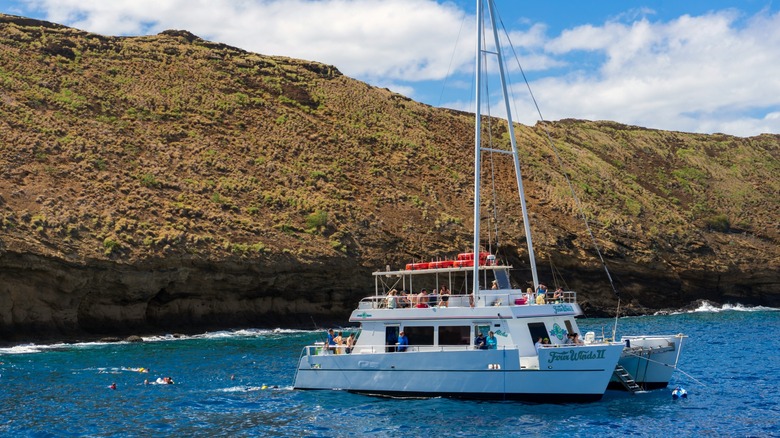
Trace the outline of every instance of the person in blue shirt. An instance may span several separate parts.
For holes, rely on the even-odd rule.
[[[335,343],[334,333],[333,329],[329,329],[327,333],[327,336],[326,347],[328,351],[334,352],[336,347],[336,341]]]
[[[486,340],[484,336],[480,331],[474,341],[474,345],[476,349],[487,349]]]
[[[405,352],[407,349],[409,344],[408,339],[403,331],[399,332],[397,352]]]
[[[494,335],[493,331],[489,331],[488,337],[486,341],[487,349],[496,349],[497,347],[497,340]]]

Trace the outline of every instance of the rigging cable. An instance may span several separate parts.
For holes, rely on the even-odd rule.
[[[586,215],[582,204],[574,189],[573,185],[566,170],[564,163],[552,138],[546,121],[542,114],[539,106],[531,89],[530,84],[524,70],[521,65],[516,51],[511,41],[508,37],[508,33],[502,19],[499,16],[499,21],[504,32],[507,37],[508,43],[527,88],[529,94],[543,127],[548,143],[552,150],[560,167],[576,205],[579,213],[583,220],[588,234],[597,253],[599,259],[604,269],[611,287],[618,299],[618,309],[616,316],[615,328],[613,330],[613,340],[617,327],[617,315],[619,312],[620,294],[617,290],[604,258],[601,250],[595,238]]]
[[[461,41],[461,36],[467,17],[466,13],[464,15],[459,30],[458,35],[455,46],[451,55],[450,62],[448,66],[447,72],[444,78],[444,82],[442,85],[440,93],[439,100],[436,106],[439,107],[441,106],[443,95],[447,85],[447,79],[449,78],[452,71],[452,66],[457,50],[458,46],[457,42]]]

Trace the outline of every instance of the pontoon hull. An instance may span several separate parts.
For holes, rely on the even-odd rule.
[[[625,336],[620,340],[625,344],[628,339],[630,346],[626,346],[620,358],[619,363],[632,377],[639,386],[646,390],[666,388],[674,372],[683,336],[679,335],[670,335],[668,336]],[[624,389],[624,387],[614,375],[609,387],[611,389]]]
[[[295,389],[340,389],[359,393],[400,397],[445,397],[471,399],[519,400],[534,402],[586,402],[599,400],[606,389],[622,347],[618,345],[604,344],[573,349],[551,348],[540,353],[542,368],[521,368],[518,350],[478,350],[330,355],[302,355],[294,384]],[[561,360],[564,355],[568,358],[577,356],[581,359]]]

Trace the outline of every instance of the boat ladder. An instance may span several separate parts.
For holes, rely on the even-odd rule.
[[[635,381],[629,372],[621,365],[617,364],[613,374],[619,379],[622,384],[630,393],[634,394],[642,390],[641,388]]]

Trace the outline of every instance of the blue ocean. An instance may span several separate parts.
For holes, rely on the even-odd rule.
[[[392,436],[780,436],[780,364],[779,309],[705,305],[695,311],[669,315],[620,318],[617,334],[686,334],[681,360],[669,389],[633,394],[609,390],[601,401],[587,404],[527,404],[515,402],[478,402],[443,399],[391,399],[357,395],[339,391],[297,391],[290,388],[302,346],[323,339],[323,330],[240,330],[208,333],[189,337],[148,337],[141,343],[97,343],[19,346],[0,348],[0,436],[58,437],[65,436],[286,436],[339,437],[359,435]],[[582,319],[581,330],[611,333],[614,319]],[[670,392],[676,384],[688,390],[688,399],[673,400]],[[172,377],[174,385],[156,384],[158,378]]]

